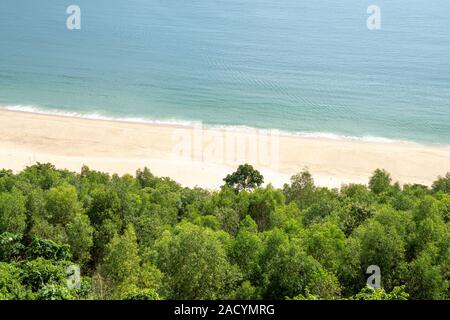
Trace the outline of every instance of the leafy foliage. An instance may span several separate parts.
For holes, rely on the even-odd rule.
[[[382,192],[386,192],[390,189],[392,179],[391,178],[389,174],[384,170],[377,169],[374,173],[369,182],[369,186],[370,190],[376,194],[381,194]]]
[[[405,287],[404,286],[394,287],[390,293],[388,293],[383,289],[374,289],[367,287],[363,288],[359,293],[352,297],[353,300],[408,300],[409,294],[404,291]]]
[[[243,164],[245,165],[240,165],[234,173],[228,175],[224,180],[227,186],[231,187],[238,191],[245,190],[251,190],[255,188],[260,186],[264,181],[263,176],[249,164]]]
[[[58,262],[44,259],[40,257],[34,260],[24,262],[21,268],[21,281],[23,285],[31,289],[32,292],[36,292],[42,289],[48,285],[56,285],[65,284],[66,275],[65,268],[65,264]]]
[[[27,248],[27,259],[36,259],[40,257],[49,260],[62,261],[70,261],[71,257],[70,250],[70,245],[59,245],[52,240],[40,239],[35,238],[32,242]]]
[[[7,193],[0,193],[0,232],[21,233],[23,232],[26,226],[25,203],[25,197],[16,189]]]
[[[376,170],[367,186],[359,184],[342,186],[340,190],[317,187],[307,169],[295,175],[280,189],[263,185],[263,176],[250,165],[243,165],[224,179],[226,183],[220,190],[213,191],[196,188],[184,188],[168,178],[157,178],[146,168],[136,171],[136,177],[111,175],[83,167],[80,173],[58,170],[53,165],[37,163],[16,174],[8,170],[0,170],[0,299],[41,299],[45,300],[96,299],[152,300],[163,299],[345,299],[368,300],[449,299],[450,267],[450,174],[438,178],[431,188],[420,185],[398,185],[385,170]],[[366,268],[372,264],[381,267],[381,289],[367,288]],[[81,269],[80,287],[68,288],[66,267],[77,264]]]
[[[21,244],[22,235],[5,232],[5,233],[0,234],[0,261],[13,261],[17,259],[24,252],[25,246]]]

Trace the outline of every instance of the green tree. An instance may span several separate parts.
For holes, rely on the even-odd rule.
[[[228,175],[224,180],[227,186],[233,188],[238,191],[245,190],[251,190],[256,188],[263,184],[264,180],[263,176],[249,164],[240,165],[234,173]]]
[[[432,188],[433,191],[436,192],[442,192],[450,195],[450,172],[449,172],[443,177],[439,176],[437,180],[433,183]]]
[[[250,283],[250,281],[244,281],[238,289],[236,290],[235,294],[234,299],[239,300],[255,300],[260,299],[257,288]]]
[[[20,255],[24,253],[25,248],[23,244],[21,243],[22,237],[20,234],[16,234],[5,232],[0,235],[0,261],[6,261],[4,262],[14,261],[20,258]]]
[[[17,300],[30,298],[26,288],[22,285],[21,280],[21,271],[17,266],[3,262],[0,262],[0,300]]]
[[[365,287],[357,294],[350,299],[355,300],[408,300],[409,294],[405,290],[405,286],[398,286],[393,288],[393,289],[389,294],[382,288],[376,289]]]
[[[102,185],[96,187],[90,192],[87,213],[94,229],[93,239],[94,245],[92,251],[92,259],[97,263],[101,261],[105,253],[107,244],[111,242],[114,236],[120,232],[122,227],[123,222],[120,219],[120,200],[116,192],[108,186]]]
[[[370,177],[369,186],[370,190],[376,194],[380,194],[380,193],[389,191],[389,190],[391,186],[392,179],[387,171],[379,169],[376,169],[373,174],[371,178]]]
[[[157,182],[158,179],[153,175],[147,167],[146,166],[143,170],[139,169],[136,172],[136,178],[139,183],[143,188],[148,187],[154,188],[156,186]]]
[[[306,240],[307,246],[307,253],[316,259],[323,266],[329,271],[335,274],[339,273],[341,269],[346,267],[347,261],[345,260],[347,247],[346,246],[346,240],[345,235],[339,227],[330,222],[325,222],[327,223],[313,225],[310,229]]]
[[[14,174],[12,170],[10,170],[0,169],[0,192],[7,192],[11,191],[15,184],[17,179]]]
[[[376,201],[376,197],[368,190],[366,185],[358,184],[351,184],[347,185],[342,185],[340,192],[341,196],[344,197],[344,201],[350,198],[350,202],[359,203],[368,206],[372,204]]]
[[[52,186],[56,185],[60,177],[60,173],[56,170],[55,166],[49,163],[39,163],[27,167],[22,171],[21,175],[27,180],[34,185],[46,190],[50,189]]]
[[[449,281],[445,278],[445,274],[441,268],[437,263],[437,256],[436,247],[431,246],[419,254],[418,258],[411,262],[408,267],[407,278],[407,289],[413,299],[434,299],[438,300],[443,299],[448,299]]]
[[[376,265],[380,267],[382,275],[382,285],[387,291],[400,284],[401,275],[405,273],[405,249],[406,243],[395,228],[391,226],[384,226],[377,221],[371,220],[367,224],[360,226],[356,232],[355,236],[361,244],[360,263],[361,261],[361,271],[364,275],[367,268],[372,265]]]
[[[438,210],[440,211],[442,217],[446,223],[450,222],[450,195],[443,195],[440,199],[438,206]]]
[[[235,209],[227,207],[219,207],[221,208],[216,208],[215,213],[215,214],[218,219],[219,220],[221,229],[224,230],[232,235],[236,235],[238,231],[240,222],[240,214]]]
[[[79,203],[76,189],[72,186],[66,184],[57,187],[51,188],[48,192],[46,198],[46,210],[49,215],[49,221],[53,224],[60,224],[64,225],[67,224],[74,219],[75,215],[80,212],[81,208]]]
[[[101,269],[102,274],[110,281],[113,288],[119,287],[123,285],[133,285],[137,284],[140,270],[140,264],[141,260],[138,253],[138,247],[135,232],[133,226],[129,225],[122,236],[115,235],[107,247],[107,253],[102,264]],[[113,295],[119,293],[113,291]]]
[[[330,299],[339,298],[341,289],[337,278],[332,274],[328,272],[312,257],[306,254],[301,243],[297,240],[291,240],[280,230],[275,229],[267,234],[266,247],[261,257],[262,275],[262,285],[264,289],[264,293],[263,297],[269,299],[278,299],[286,297],[293,297],[304,294],[308,291],[312,294],[324,299]]]
[[[254,219],[257,224],[260,231],[267,230],[272,226],[274,215],[276,208],[284,203],[284,198],[283,194],[279,191],[275,190],[269,185],[266,189],[258,189],[253,192],[250,196],[249,201],[248,214]]]
[[[431,243],[439,243],[446,234],[446,226],[440,212],[439,202],[435,198],[428,196],[419,202],[417,206],[413,211],[413,220],[416,226],[414,232],[410,236],[410,243],[412,247],[413,255],[416,256]]]
[[[230,265],[227,259],[226,251],[220,238],[220,234],[210,229],[201,227],[187,223],[182,223],[175,228],[173,233],[166,232],[156,245],[157,251],[157,265],[164,274],[164,296],[170,299],[215,299],[226,298],[234,290],[233,286],[236,278],[236,269]]]
[[[56,243],[52,240],[44,239],[34,238],[30,244],[26,249],[27,257],[30,261],[32,259],[43,258],[47,260],[60,261],[70,261],[71,257],[70,251],[70,247],[67,245],[63,245]]]
[[[0,233],[6,232],[15,233],[23,233],[26,227],[26,206],[25,208],[26,199],[18,190],[14,190],[10,193],[0,193]]]
[[[254,282],[256,281],[261,271],[259,264],[259,260],[264,248],[262,240],[258,234],[254,230],[253,232],[245,228],[241,228],[236,237],[231,249],[230,258],[231,263],[238,265],[243,273],[244,279]]]
[[[55,285],[57,286],[66,284],[66,273],[65,269],[69,264],[66,262],[57,262],[53,260],[47,260],[40,257],[34,260],[26,261],[21,267],[21,281],[24,286],[31,289],[33,292],[37,292],[43,288],[48,285]]]
[[[211,215],[207,215],[205,216],[198,216],[194,221],[194,223],[200,226],[210,228],[213,230],[219,230],[220,228],[220,223],[216,216]]]
[[[48,284],[44,286],[37,292],[36,297],[37,300],[69,300],[73,299],[73,297],[71,291],[64,285]]]
[[[306,169],[301,172],[291,177],[291,185],[285,184],[283,190],[286,198],[286,202],[289,203],[295,201],[301,210],[305,209],[314,202],[315,198],[315,192],[316,188],[312,176],[309,171]]]
[[[347,236],[351,235],[354,230],[368,219],[374,216],[374,210],[370,207],[366,206],[366,205],[355,202],[349,202],[351,203],[346,203],[339,208],[336,212],[339,215],[338,222],[345,234]]]
[[[159,295],[155,290],[151,289],[142,289],[138,288],[134,287],[136,288],[131,288],[131,289],[122,293],[122,300],[159,300],[161,299]]]
[[[82,265],[89,261],[90,257],[90,251],[93,245],[93,236],[94,228],[91,226],[90,221],[87,215],[79,213],[80,214],[76,214],[72,221],[67,225],[66,230],[67,238],[67,242],[70,246],[72,254],[74,261]]]
[[[303,225],[307,226],[314,223],[319,223],[325,219],[329,215],[339,207],[338,199],[338,195],[336,192],[329,190],[325,188],[316,188],[314,192],[309,195],[311,197],[308,201],[306,197],[305,197],[300,201],[295,202],[299,205],[307,208],[303,210],[302,221]]]

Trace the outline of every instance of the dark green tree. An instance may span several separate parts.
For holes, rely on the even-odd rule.
[[[0,193],[0,233],[4,232],[17,233],[23,233],[26,227],[26,199],[18,190],[14,190],[10,193]]]
[[[291,177],[291,185],[285,184],[283,190],[286,198],[286,202],[289,203],[295,201],[301,210],[305,209],[313,203],[315,199],[315,192],[316,188],[311,173],[306,169],[301,172]]]
[[[449,172],[444,176],[446,177],[438,177],[438,180],[435,181],[432,186],[432,190],[435,192],[442,192],[450,195],[450,172]]]
[[[234,173],[228,175],[224,180],[227,186],[233,188],[237,191],[247,190],[248,191],[256,188],[263,184],[264,180],[263,176],[249,164],[240,165]]]
[[[226,299],[235,289],[235,283],[239,276],[237,268],[232,266],[228,261],[227,257],[227,253],[222,242],[220,233],[188,223],[181,223],[172,233],[166,232],[156,245],[158,254],[157,257],[157,265],[164,274],[164,296],[170,299]]]
[[[369,186],[370,190],[376,194],[379,194],[383,192],[387,192],[391,186],[392,179],[387,171],[379,169],[376,169],[373,174],[369,181]]]

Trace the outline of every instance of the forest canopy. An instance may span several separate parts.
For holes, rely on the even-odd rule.
[[[147,168],[137,170],[136,175],[111,175],[83,167],[79,173],[56,169],[53,165],[37,163],[18,173],[0,169],[0,299],[33,299],[48,300],[71,299],[115,299],[138,300],[173,299],[359,299],[369,300],[412,299],[449,299],[450,261],[450,173],[438,178],[431,187],[415,184],[398,185],[385,170],[376,170],[367,185],[357,184],[343,185],[339,190],[316,186],[307,169],[295,175],[280,190],[270,185],[262,186],[264,177],[250,165],[243,165],[224,179],[224,185],[220,190],[212,191],[199,188],[185,188],[168,178],[155,177]],[[367,267],[377,265],[381,271],[381,289],[367,288]],[[80,267],[81,277],[78,285],[68,286],[68,266]]]

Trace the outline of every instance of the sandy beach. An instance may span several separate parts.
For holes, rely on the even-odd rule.
[[[404,183],[419,183],[429,185],[440,175],[450,171],[450,146],[427,146],[413,143],[391,142],[370,142],[346,139],[331,139],[295,136],[272,131],[256,130],[234,130],[193,126],[169,125],[80,118],[0,109],[0,167],[18,171],[36,162],[51,162],[59,168],[65,168],[79,172],[82,165],[87,165],[92,169],[121,174],[134,174],[137,169],[146,166],[156,175],[169,177],[186,186],[198,186],[212,189],[220,187],[223,183],[222,179],[242,162],[252,163],[265,177],[265,182],[280,186],[289,181],[290,176],[308,167],[317,185],[337,187],[345,183],[365,183],[376,168],[384,168],[390,172],[394,180]]]

